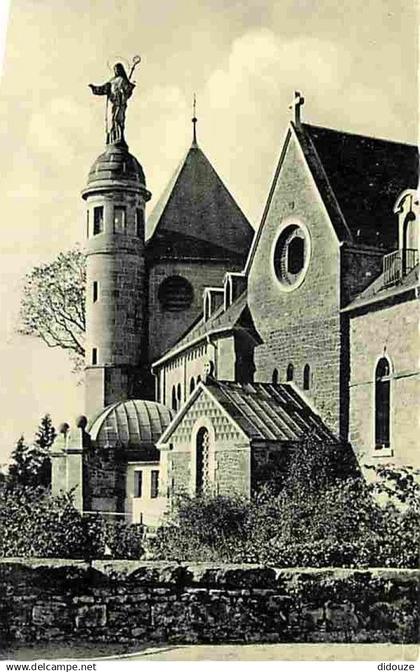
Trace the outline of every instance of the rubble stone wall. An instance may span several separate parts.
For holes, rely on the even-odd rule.
[[[379,642],[412,643],[418,640],[418,590],[420,571],[391,569],[277,569],[254,565],[194,565],[133,561],[94,561],[2,559],[0,563],[0,648],[14,642],[29,643],[48,640],[64,641],[125,642],[132,645],[159,642],[184,643],[257,642]]]

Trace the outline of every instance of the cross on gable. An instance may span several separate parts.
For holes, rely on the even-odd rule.
[[[292,103],[289,107],[289,109],[294,109],[294,120],[296,125],[300,125],[301,121],[301,111],[300,109],[303,105],[305,101],[304,97],[302,95],[300,91],[295,91],[295,95],[294,99]]]

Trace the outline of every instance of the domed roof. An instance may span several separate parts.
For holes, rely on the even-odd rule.
[[[118,186],[125,188],[137,189],[141,188],[145,189],[146,183],[144,172],[142,167],[135,157],[129,153],[128,148],[123,145],[108,145],[105,150],[96,160],[93,164],[89,172],[86,189],[82,192],[84,196],[96,188],[100,190]]]
[[[162,404],[146,400],[126,400],[128,401],[114,403],[106,408],[92,420],[88,428],[91,439],[99,447],[146,448],[153,448],[160,437],[170,424],[174,415],[173,411]]]

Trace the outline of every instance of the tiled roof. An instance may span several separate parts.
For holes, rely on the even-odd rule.
[[[188,256],[197,244],[206,258],[209,248],[201,250],[200,242],[212,246],[211,254],[224,258],[242,258],[244,262],[255,232],[201,149],[197,145],[193,144],[173,176],[151,214],[147,223],[148,253],[153,255],[153,248],[168,244],[168,239],[173,246],[178,236],[189,238],[189,244],[181,246],[180,251]]]
[[[416,189],[419,181],[419,154],[417,146],[344,132],[306,124],[294,127],[302,146],[310,168],[318,185],[340,239],[348,239],[348,232],[355,243],[367,244],[392,249],[397,246],[398,236],[397,220],[393,211],[396,200],[403,190],[409,188]]]
[[[164,355],[162,359],[170,358],[196,340],[203,336],[217,332],[233,330],[236,325],[241,326],[249,331],[251,330],[255,338],[259,339],[254,327],[247,303],[247,293],[245,290],[236,300],[234,303],[225,310],[222,304],[206,322],[202,316],[198,322]]]
[[[292,384],[248,383],[241,383],[226,381],[219,381],[208,377],[205,382],[201,382],[176,416],[162,437],[158,445],[162,446],[169,441],[173,432],[201,394],[208,394],[216,400],[231,419],[251,441],[288,442],[298,442],[311,432],[320,441],[337,442],[337,439]]]
[[[322,440],[336,440],[334,436],[319,417],[303,399],[292,385],[288,384],[254,383],[241,383],[211,380],[204,383],[211,393],[242,429],[248,437],[254,440],[285,441],[299,441],[307,432],[313,432],[315,436]]]
[[[380,302],[389,300],[419,286],[419,264],[398,282],[389,286],[385,286],[384,282],[385,274],[382,274],[376,279],[343,310],[346,312],[369,305],[375,302]]]

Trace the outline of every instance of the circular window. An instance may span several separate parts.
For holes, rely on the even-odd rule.
[[[307,231],[300,226],[295,224],[291,224],[282,229],[275,245],[273,259],[274,269],[277,277],[284,289],[292,289],[298,286],[303,280],[309,260],[309,237]]]
[[[165,279],[161,284],[158,291],[158,298],[161,304],[164,309],[173,312],[178,312],[187,309],[191,304],[193,300],[193,288],[189,281],[180,276],[172,276]]]

